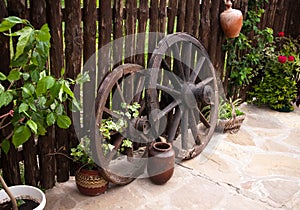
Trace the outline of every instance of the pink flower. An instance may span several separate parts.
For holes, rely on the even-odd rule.
[[[284,37],[284,35],[285,35],[283,31],[279,32],[278,33],[278,37]]]
[[[293,56],[288,56],[288,61],[294,61],[295,59],[295,57]]]
[[[278,61],[281,63],[285,63],[287,61],[287,57],[285,56],[279,55],[278,57]]]

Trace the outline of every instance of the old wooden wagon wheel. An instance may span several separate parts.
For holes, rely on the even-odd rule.
[[[149,67],[151,75],[147,92],[147,106],[150,113],[149,119],[157,135],[165,136],[168,141],[174,144],[180,141],[174,141],[177,137],[181,139],[181,143],[176,146],[177,157],[184,159],[189,159],[194,157],[200,153],[206,146],[212,137],[217,122],[218,108],[218,87],[214,67],[210,61],[205,49],[198,40],[185,33],[176,33],[168,35],[160,41],[153,53],[149,63]],[[188,140],[193,139],[193,141]]]
[[[144,108],[144,102],[141,98],[144,87],[143,80],[137,72],[143,69],[141,66],[133,64],[124,64],[116,68],[109,73],[101,84],[98,90],[96,102],[96,125],[94,133],[95,138],[92,146],[94,159],[99,167],[100,171],[105,178],[111,182],[121,185],[127,184],[133,180],[143,172],[145,164],[147,153],[145,146],[149,139],[147,135],[149,129],[149,125],[146,116],[142,116]],[[120,122],[124,123],[126,121],[127,126],[125,126],[118,131],[109,131],[110,139],[109,140],[103,136],[103,132],[100,132],[99,129],[103,122],[108,119],[116,123]],[[132,104],[137,101],[141,106],[139,110],[139,116],[130,119],[125,116],[128,111],[122,104]],[[121,148],[125,138],[133,141],[133,150],[129,150],[129,152],[121,151]]]

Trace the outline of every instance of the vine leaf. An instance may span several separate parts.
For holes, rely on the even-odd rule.
[[[21,34],[18,40],[16,51],[15,58],[14,57],[15,61],[19,56],[23,54],[25,48],[28,44],[30,41],[31,36],[33,35],[34,29],[28,26],[20,30],[19,33]],[[16,34],[18,34],[17,31]]]
[[[37,85],[36,94],[39,96],[43,94],[49,89],[54,86],[55,82],[55,79],[51,76],[47,76],[38,81]]]
[[[5,139],[1,142],[1,147],[4,153],[7,154],[8,154],[8,152],[10,148],[10,144],[9,140]]]
[[[58,115],[57,118],[57,123],[58,127],[65,129],[69,128],[69,127],[71,124],[71,119],[66,115]]]
[[[13,96],[11,92],[7,91],[0,93],[0,108],[3,106],[5,106],[9,104],[13,99]]]
[[[24,143],[29,139],[31,135],[31,131],[30,130],[26,125],[21,125],[23,126],[20,126],[14,129],[14,133],[12,139],[12,141],[14,145],[16,148]]]
[[[0,32],[2,32],[6,31],[10,29],[14,26],[19,23],[23,23],[23,20],[21,18],[14,16],[9,16],[11,17],[4,18],[3,22],[0,25]]]
[[[36,123],[32,120],[28,120],[26,124],[27,124],[34,133],[37,134],[37,131],[38,127]]]

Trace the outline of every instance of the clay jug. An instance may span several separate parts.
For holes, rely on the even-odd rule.
[[[225,4],[226,6],[226,10],[221,13],[220,16],[220,20],[221,26],[227,38],[234,38],[239,36],[240,31],[242,27],[243,21],[242,11],[236,9],[232,9],[232,4],[230,0],[226,0]]]
[[[175,153],[173,149],[171,144],[166,142],[153,142],[149,147],[149,149],[148,154],[149,154],[147,166],[147,171],[150,179],[153,183],[158,184],[160,185],[165,183],[172,177],[174,170],[175,157]]]

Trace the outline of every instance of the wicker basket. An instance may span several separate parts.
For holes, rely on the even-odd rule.
[[[232,118],[228,119],[220,119],[218,122],[216,130],[218,132],[226,133],[226,132],[230,133],[234,133],[238,132],[245,118],[245,113],[244,115],[236,116],[235,108],[233,104],[231,104],[232,108]]]

